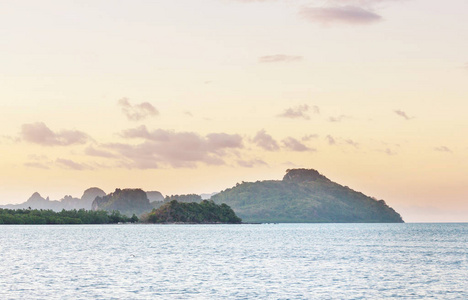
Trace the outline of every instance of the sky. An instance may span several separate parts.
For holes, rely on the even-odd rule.
[[[157,190],[164,194],[209,193],[223,190],[243,181],[279,179],[291,168],[313,168],[334,181],[386,202],[400,213],[406,222],[468,222],[468,216],[468,70],[468,28],[466,24],[467,0],[409,0],[245,0],[109,1],[105,0],[79,1],[62,0],[26,1],[0,1],[0,204],[22,203],[35,192],[51,199],[60,199],[65,195],[80,197],[85,189],[96,186],[109,193],[116,188],[141,188],[148,191]]]

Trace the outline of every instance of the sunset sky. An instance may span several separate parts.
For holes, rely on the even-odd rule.
[[[234,186],[238,182],[282,178],[287,168],[313,168],[334,181],[385,201],[399,212],[407,222],[468,221],[468,0],[410,0],[269,0],[51,1],[20,1],[0,1],[0,204],[25,202],[34,191],[57,200],[66,195],[80,197],[86,188],[97,186],[107,192],[126,187],[160,191],[164,194],[210,193]]]

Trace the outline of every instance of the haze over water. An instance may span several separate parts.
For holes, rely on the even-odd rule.
[[[367,299],[390,298],[421,299],[468,299],[467,279],[468,275],[468,224],[265,224],[261,225],[122,225],[96,226],[92,225],[58,226],[0,226],[0,298],[7,299],[206,299],[228,298],[233,299]]]

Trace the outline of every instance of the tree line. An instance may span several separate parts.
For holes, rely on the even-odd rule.
[[[123,215],[118,211],[109,212],[100,210],[98,211],[93,211],[81,209],[79,210],[63,210],[59,212],[56,212],[52,210],[34,209],[0,209],[0,224],[105,224],[128,223],[135,223],[139,221],[138,217],[134,214],[131,218]]]

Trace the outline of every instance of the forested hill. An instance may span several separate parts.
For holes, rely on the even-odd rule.
[[[103,210],[112,211],[117,210],[126,215],[130,215],[134,214],[139,215],[143,213],[151,210],[151,206],[147,194],[143,190],[139,189],[116,189],[114,192],[102,197],[96,197],[92,204],[92,209],[96,211],[97,210]]]
[[[382,200],[377,200],[334,182],[312,169],[294,169],[288,170],[282,181],[277,180],[250,182],[244,182],[214,195],[211,199],[216,203],[227,203],[244,222],[332,222],[343,223],[366,222],[399,223],[404,222],[400,215]]]
[[[199,203],[195,202],[179,202],[176,200],[172,200],[165,203],[160,207],[147,214],[143,215],[142,221],[148,223],[185,223],[208,224],[215,224],[219,223],[230,224],[239,224],[242,220],[238,218],[232,209],[228,205],[224,204],[217,205],[212,201],[204,200]]]

